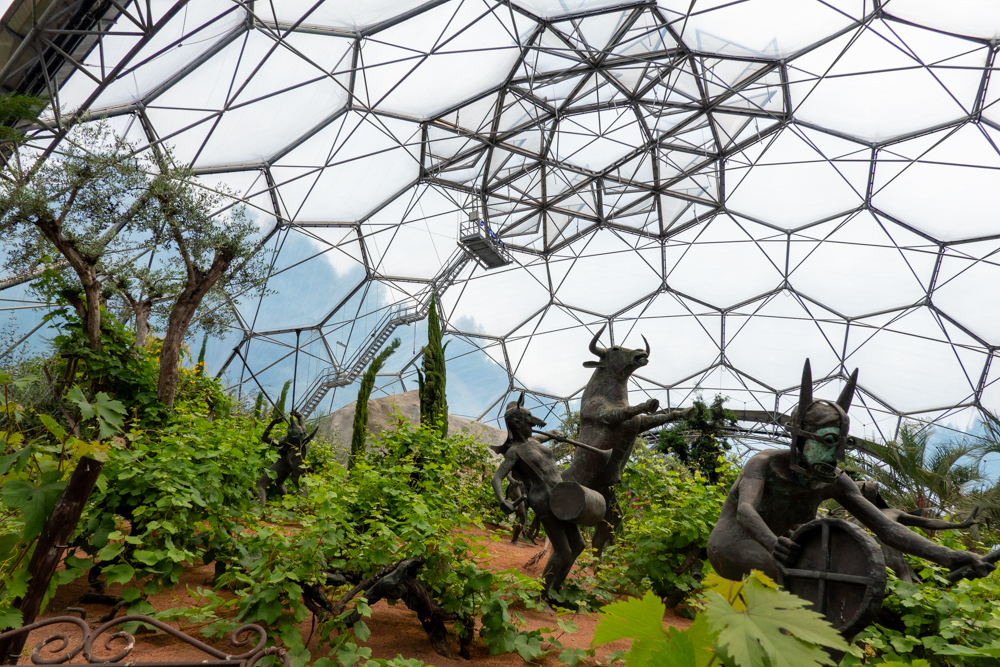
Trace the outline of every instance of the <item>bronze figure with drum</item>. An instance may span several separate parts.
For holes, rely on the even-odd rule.
[[[739,579],[756,569],[781,582],[790,590],[810,600],[848,638],[866,625],[880,609],[885,582],[885,562],[878,544],[859,527],[840,519],[816,518],[819,503],[832,498],[879,538],[881,543],[908,554],[924,558],[956,571],[957,576],[982,577],[993,571],[992,559],[935,544],[890,518],[864,497],[858,485],[836,465],[845,459],[849,438],[849,410],[855,390],[858,370],[853,373],[836,402],[813,398],[811,372],[808,359],[804,369],[799,399],[790,421],[791,448],[763,450],[749,459],[729,493],[708,543],[708,558],[717,572],[728,579]]]

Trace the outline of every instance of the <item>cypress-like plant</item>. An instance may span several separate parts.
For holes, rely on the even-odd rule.
[[[349,470],[353,468],[356,458],[365,452],[365,441],[367,434],[368,410],[368,401],[375,382],[376,376],[390,356],[397,350],[401,343],[400,338],[396,338],[375,357],[364,374],[359,388],[353,425],[352,439],[348,466]]]
[[[262,416],[264,395],[261,391],[257,395],[255,400],[254,411],[253,413],[255,422],[259,422]]]
[[[285,419],[285,405],[288,392],[291,386],[292,381],[288,380],[284,384],[281,391],[279,399],[272,410],[271,419],[273,420],[279,417]]]
[[[421,422],[439,430],[442,436],[447,436],[448,422],[448,409],[446,397],[446,372],[444,352],[447,344],[442,345],[442,331],[436,308],[437,295],[432,293],[428,319],[428,343],[423,349],[423,372],[418,370],[418,380],[420,403]]]
[[[204,375],[205,365],[205,360],[207,345],[207,340],[208,336],[204,335],[196,365],[196,370],[199,375]]]

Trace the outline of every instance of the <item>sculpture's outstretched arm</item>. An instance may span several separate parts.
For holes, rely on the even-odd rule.
[[[885,544],[905,553],[926,559],[952,569],[964,566],[972,566],[977,569],[986,568],[992,571],[992,566],[982,562],[981,557],[970,552],[954,550],[938,545],[888,518],[877,508],[863,497],[852,479],[842,473],[836,482],[838,494],[836,498],[845,508],[868,528]]]
[[[959,522],[954,522],[904,513],[899,516],[897,521],[903,525],[921,528],[927,530],[943,530],[962,529],[970,527],[977,522],[976,518],[980,507],[977,506],[966,520]]]
[[[670,422],[685,420],[694,415],[695,407],[690,407],[683,410],[664,411],[653,414],[642,415],[638,417],[639,427],[639,432],[641,433]]]
[[[634,406],[628,406],[625,408],[601,410],[596,413],[593,418],[597,421],[610,426],[615,426],[640,415],[645,415],[651,413],[655,413],[659,408],[659,401],[656,399],[650,399],[642,403]],[[660,423],[665,423],[672,420],[670,418]]]
[[[261,439],[264,443],[273,445],[276,441],[270,436],[272,429],[280,422],[284,421],[283,417],[279,416],[274,418],[269,424],[262,435]]]

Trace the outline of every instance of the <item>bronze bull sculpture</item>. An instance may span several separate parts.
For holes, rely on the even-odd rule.
[[[606,326],[599,330],[590,343],[589,349],[599,360],[584,362],[585,367],[595,369],[583,392],[580,414],[581,421],[580,440],[598,449],[611,451],[611,457],[606,459],[597,453],[581,448],[575,450],[571,464],[563,474],[563,479],[575,481],[602,494],[607,504],[605,519],[596,529],[592,545],[600,551],[622,519],[613,487],[621,481],[622,474],[639,434],[669,422],[687,418],[693,408],[660,413],[658,399],[650,399],[634,407],[628,404],[628,378],[638,369],[647,364],[650,351],[648,341],[643,337],[645,349],[632,349],[616,346],[605,349],[596,345]]]

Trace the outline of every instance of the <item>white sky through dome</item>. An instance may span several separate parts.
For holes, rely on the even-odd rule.
[[[210,347],[210,360],[245,391],[274,390],[295,373],[299,399],[322,374],[358,355],[395,309],[420,304],[455,256],[458,226],[474,207],[512,251],[512,265],[489,270],[468,261],[440,295],[449,334],[449,397],[454,413],[496,420],[511,391],[525,388],[539,407],[562,413],[587,383],[587,343],[607,323],[601,344],[652,345],[651,363],[634,377],[632,403],[654,396],[664,404],[687,405],[697,393],[729,395],[731,407],[786,411],[808,356],[820,396],[834,397],[852,368],[860,366],[860,390],[852,415],[859,433],[890,438],[903,417],[967,426],[984,410],[1000,410],[1000,312],[994,306],[1000,293],[1000,77],[992,76],[1000,33],[1000,4],[973,2],[831,0],[661,1],[549,0],[415,2],[285,1],[255,2],[253,12],[229,0],[201,0],[185,5],[125,64],[116,80],[100,83],[76,71],[59,92],[63,115],[92,99],[89,110],[143,145],[166,143],[208,186],[222,181],[254,208],[266,250],[276,252],[269,295],[260,301],[234,295],[239,325]],[[381,392],[412,390],[426,323],[398,327],[403,346],[387,367]],[[0,291],[0,306],[19,332],[31,330],[42,316],[23,285]],[[104,60],[126,57],[134,45],[122,17],[104,40]],[[320,411],[354,401],[355,384],[329,392]],[[152,1],[153,16],[164,16],[174,1]],[[102,55],[95,48],[82,65],[97,70]]]

